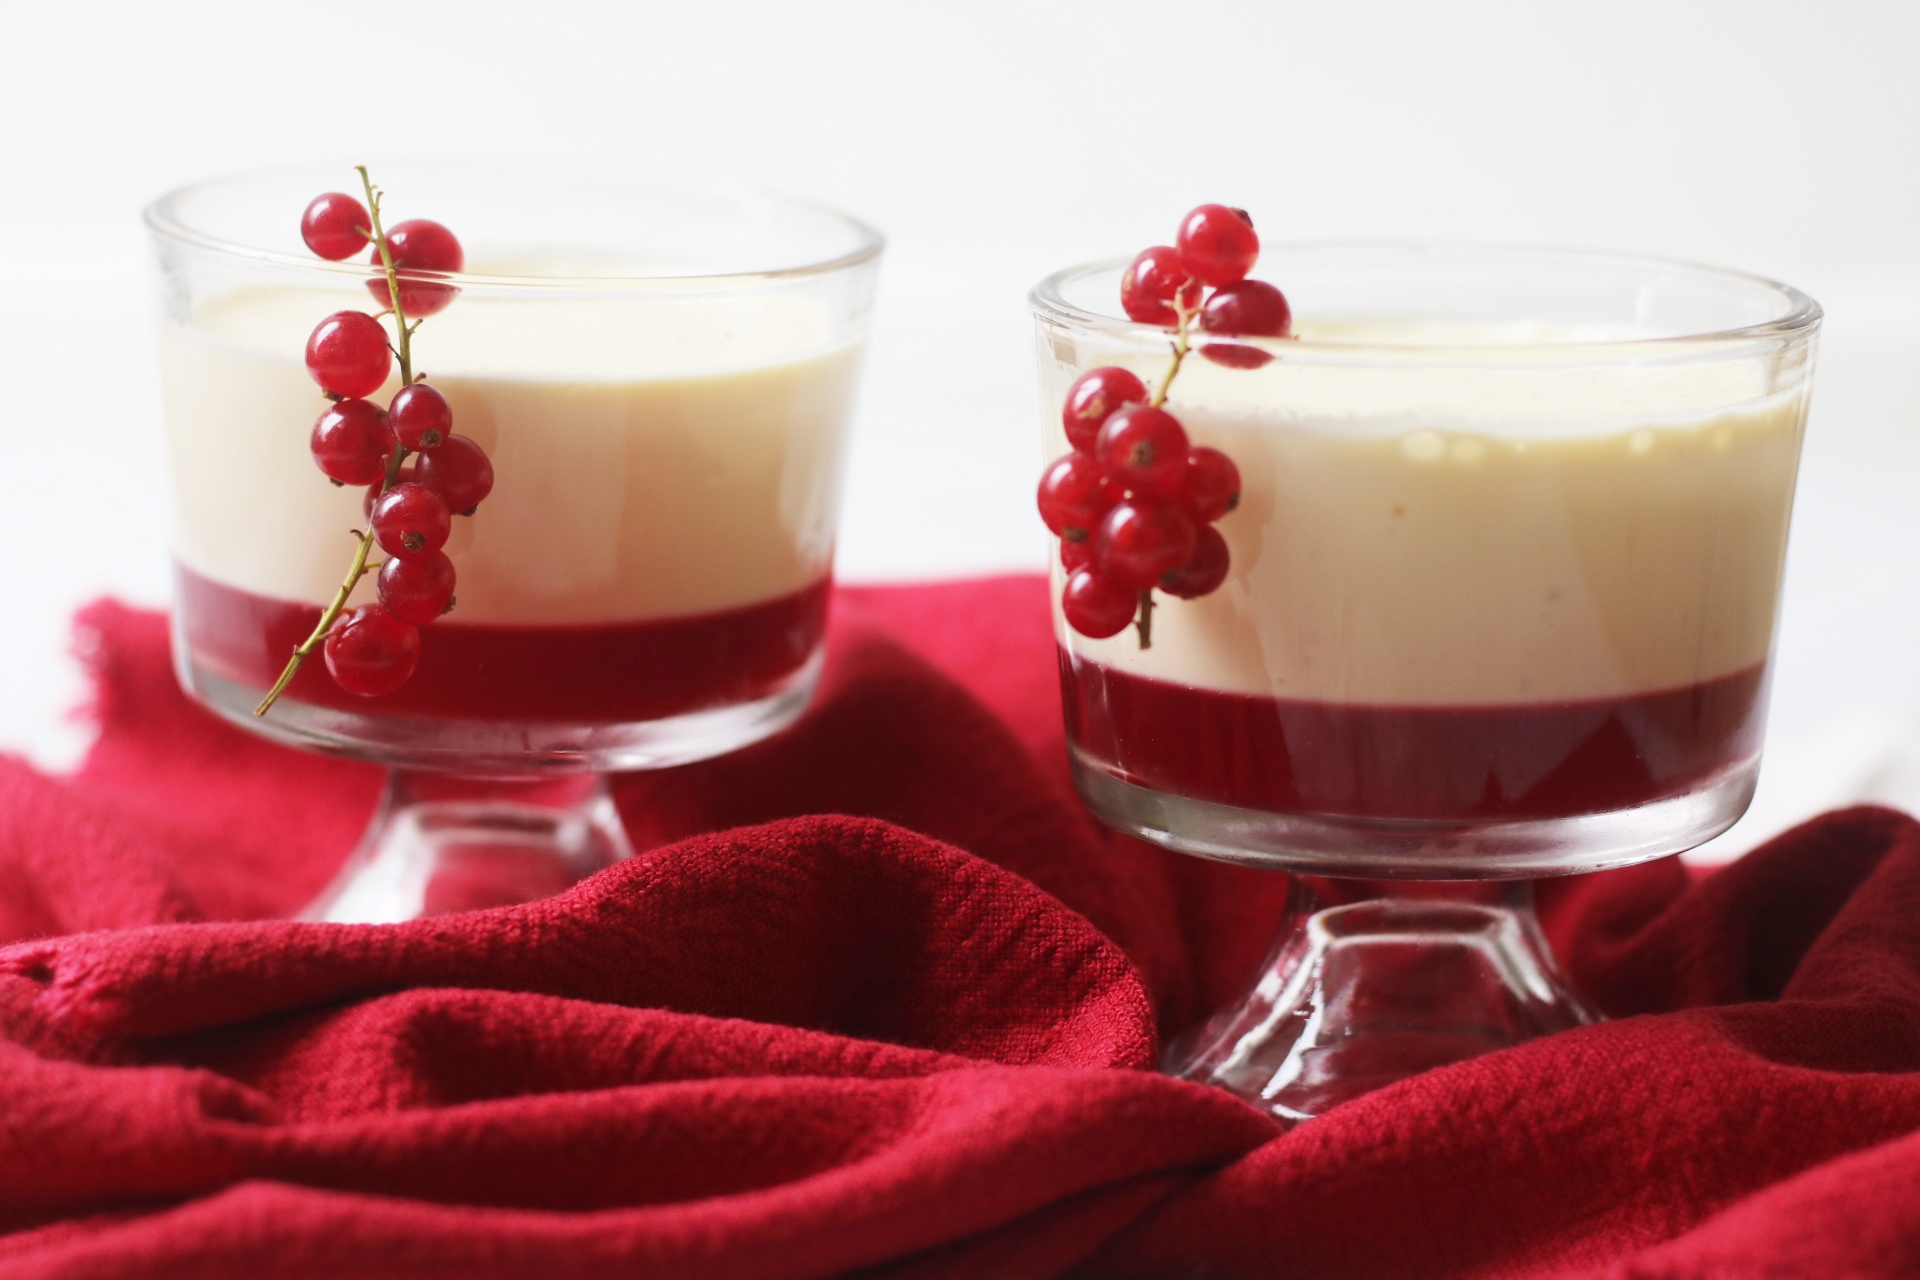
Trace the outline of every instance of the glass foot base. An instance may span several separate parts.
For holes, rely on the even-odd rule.
[[[305,920],[344,923],[392,923],[451,912],[524,903],[548,897],[632,854],[603,778],[597,775],[524,782],[479,781],[397,771],[390,776],[387,793],[361,844],[326,891],[301,914]]]
[[[1172,1074],[1223,1087],[1286,1121],[1304,1121],[1342,1102],[1414,1074],[1592,1021],[1595,1016],[1561,978],[1533,913],[1530,883],[1485,886],[1486,901],[1463,900],[1471,886],[1410,886],[1404,895],[1321,908],[1307,895],[1245,998],[1167,1049],[1165,1067]]]

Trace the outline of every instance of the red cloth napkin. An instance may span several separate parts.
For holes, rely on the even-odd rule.
[[[385,928],[274,922],[320,888],[370,815],[378,772],[275,748],[213,721],[174,690],[159,616],[102,605],[85,617],[102,738],[76,777],[52,779],[0,758],[0,961],[0,1277],[645,1276],[1915,1276],[1920,1257],[1920,825],[1886,810],[1829,814],[1694,887],[1673,860],[1557,885],[1549,926],[1577,978],[1618,1020],[1429,1073],[1286,1132],[1225,1094],[1154,1074],[1155,1039],[1228,997],[1260,953],[1284,903],[1284,878],[1171,856],[1097,829],[1067,788],[1042,585],[1021,579],[839,593],[829,674],[816,710],[790,735],[726,760],[620,783],[639,856],[548,902]]]

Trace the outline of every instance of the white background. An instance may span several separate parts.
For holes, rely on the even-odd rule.
[[[1040,565],[1045,546],[1029,500],[1038,465],[1025,289],[1052,268],[1165,240],[1179,212],[1205,199],[1252,208],[1267,238],[1460,238],[1599,247],[1718,262],[1787,279],[1817,296],[1830,312],[1789,567],[1767,778],[1747,839],[1800,810],[1861,793],[1920,799],[1920,749],[1906,757],[1920,696],[1920,8],[1908,0],[1848,3],[1688,2],[1099,3],[576,3],[50,4],[0,0],[0,618],[0,745],[57,768],[77,758],[86,734],[64,716],[84,690],[64,651],[71,608],[103,591],[158,605],[166,595],[161,459],[139,208],[159,191],[195,177],[255,165],[402,155],[597,157],[669,173],[741,177],[846,206],[891,236],[843,529],[843,576],[891,580]]]

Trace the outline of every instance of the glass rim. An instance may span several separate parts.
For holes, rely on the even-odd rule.
[[[634,179],[662,189],[736,198],[825,216],[854,234],[855,247],[835,256],[771,269],[686,274],[594,275],[542,275],[398,270],[399,277],[450,282],[464,287],[589,292],[711,286],[748,286],[829,275],[875,260],[885,248],[885,235],[870,224],[833,206],[746,183],[661,180],[615,166],[567,164],[557,166]],[[338,261],[246,245],[195,228],[179,216],[177,206],[182,198],[230,182],[304,172],[317,166],[303,165],[228,171],[171,188],[148,203],[142,211],[142,222],[154,236],[237,260],[358,281],[366,279],[370,267],[356,258]]]
[[[1825,316],[1822,306],[1807,293],[1770,277],[1712,265],[1662,257],[1560,247],[1461,241],[1355,241],[1281,242],[1264,247],[1270,251],[1362,251],[1492,258],[1515,262],[1531,258],[1683,273],[1768,289],[1780,297],[1784,310],[1772,319],[1730,328],[1670,335],[1479,343],[1360,342],[1321,338],[1233,336],[1232,342],[1257,346],[1278,356],[1322,356],[1334,360],[1386,355],[1402,360],[1455,355],[1480,363],[1505,353],[1525,352],[1556,355],[1572,360],[1581,356],[1613,358],[1636,352],[1677,356],[1701,347],[1723,348],[1734,343],[1784,341],[1816,331]],[[1132,259],[1121,257],[1083,263],[1049,274],[1029,291],[1027,300],[1034,317],[1054,324],[1164,347],[1170,328],[1086,309],[1066,299],[1064,287],[1088,276],[1124,268]]]

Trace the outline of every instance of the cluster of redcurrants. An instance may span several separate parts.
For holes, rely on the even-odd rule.
[[[384,385],[393,364],[386,330],[372,314],[344,310],[325,318],[313,332],[306,347],[306,368],[334,403],[320,415],[311,432],[310,448],[317,465],[335,484],[368,486],[364,507],[374,539],[389,557],[378,570],[378,602],[344,613],[328,632],[324,646],[327,667],[338,684],[349,692],[373,697],[391,692],[411,677],[420,653],[418,629],[451,609],[457,574],[444,550],[454,514],[471,515],[493,486],[493,468],[483,449],[470,438],[453,433],[452,409],[440,391],[420,380],[399,389],[384,411],[368,398]],[[301,222],[307,246],[324,258],[342,260],[371,243],[371,219],[359,200],[334,192],[313,200]],[[417,220],[398,224],[387,233],[388,249],[398,269],[456,271],[464,264],[462,250],[450,231],[435,222]],[[453,285],[402,278],[398,324],[442,310],[458,292]],[[368,285],[383,302],[392,298],[377,246],[372,260],[383,269]]]
[[[1213,523],[1237,505],[1241,480],[1234,463],[1218,449],[1191,445],[1181,424],[1166,410],[1148,405],[1145,385],[1127,369],[1109,365],[1084,373],[1071,387],[1063,415],[1072,451],[1052,464],[1041,478],[1037,505],[1048,528],[1061,539],[1061,561],[1068,574],[1062,597],[1063,616],[1075,630],[1094,639],[1116,635],[1133,621],[1140,595],[1157,587],[1181,599],[1211,594],[1225,579],[1229,566],[1228,547]]]
[[[1229,547],[1213,524],[1238,504],[1241,478],[1233,461],[1217,449],[1192,445],[1176,416],[1149,401],[1148,389],[1134,373],[1109,365],[1083,374],[1069,389],[1062,417],[1072,451],[1050,465],[1037,492],[1040,515],[1061,542],[1061,561],[1068,574],[1062,595],[1063,616],[1074,630],[1093,639],[1114,636],[1140,617],[1143,648],[1152,590],[1159,589],[1184,600],[1205,596],[1222,585],[1230,567]],[[1121,280],[1122,308],[1137,322],[1201,329],[1226,336],[1287,337],[1291,312],[1278,288],[1246,277],[1258,255],[1258,239],[1245,212],[1209,203],[1184,217],[1176,246],[1151,247],[1137,256]],[[1249,345],[1212,342],[1201,353],[1229,367],[1258,367],[1272,356]]]
[[[1169,326],[1179,323],[1181,311],[1190,315],[1194,326],[1208,335],[1283,338],[1291,336],[1291,308],[1283,293],[1270,283],[1246,278],[1258,257],[1259,241],[1247,212],[1214,203],[1192,209],[1182,221],[1175,246],[1152,246],[1137,255],[1121,279],[1121,303],[1128,317],[1136,322]],[[1257,368],[1273,358],[1269,352],[1247,344],[1210,341],[1200,346],[1202,356],[1228,367]]]

